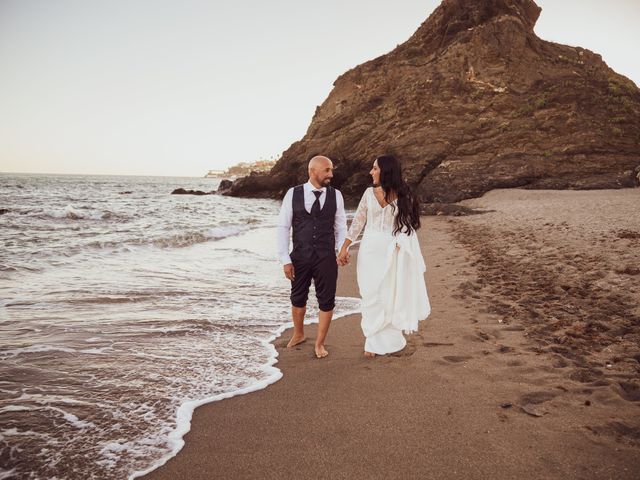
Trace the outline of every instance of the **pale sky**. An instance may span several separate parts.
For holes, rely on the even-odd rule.
[[[0,172],[67,173],[202,176],[210,169],[220,169],[238,162],[278,156],[305,133],[316,107],[328,96],[335,78],[352,67],[383,54],[409,38],[440,1],[325,0],[312,2],[287,0],[226,2],[197,0],[0,0]],[[602,55],[609,66],[640,84],[640,58],[635,49],[640,43],[640,0],[537,0],[543,10],[535,30],[542,39],[586,48]]]

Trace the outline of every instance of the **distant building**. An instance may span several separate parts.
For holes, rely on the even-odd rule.
[[[211,177],[215,178],[224,176],[225,171],[223,170],[209,170],[207,174],[206,173],[205,178],[211,178]]]
[[[232,178],[249,175],[252,172],[268,172],[275,164],[277,160],[260,160],[253,162],[241,162],[228,168],[225,170],[209,170],[205,177],[212,178],[218,178],[222,177],[227,178],[232,177]]]

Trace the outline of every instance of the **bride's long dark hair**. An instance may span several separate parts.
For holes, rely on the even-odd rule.
[[[414,231],[420,228],[420,216],[419,201],[413,194],[410,188],[403,178],[400,162],[392,155],[383,155],[376,158],[380,172],[380,185],[384,192],[385,202],[391,205],[395,211],[396,206],[391,203],[393,193],[397,198],[398,215],[395,218],[395,223],[393,233],[395,235],[399,232],[410,234]]]

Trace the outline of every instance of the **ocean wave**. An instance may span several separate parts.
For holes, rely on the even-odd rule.
[[[92,452],[94,460],[84,473],[86,478],[117,478],[103,473],[107,469],[114,469],[120,478],[136,478],[143,471],[150,471],[177,453],[184,443],[183,437],[190,430],[193,411],[198,405],[262,389],[281,378],[282,374],[276,365],[277,352],[272,342],[291,324],[263,324],[267,331],[254,341],[235,342],[235,337],[217,335],[209,318],[193,318],[186,320],[167,320],[159,326],[156,319],[135,323],[135,333],[123,326],[127,333],[143,340],[144,344],[137,345],[125,339],[124,348],[107,357],[80,358],[79,362],[107,361],[95,365],[127,363],[173,367],[130,371],[131,377],[124,376],[122,387],[141,386],[141,375],[159,400],[166,397],[172,408],[162,409],[162,401],[147,402],[147,398],[116,390],[113,395],[95,398],[87,394],[77,381],[71,384],[81,389],[67,388],[64,395],[41,393],[26,393],[11,399],[7,409],[0,412],[16,420],[26,418],[33,419],[33,431],[6,430],[8,444],[20,447],[38,441],[51,451],[34,462],[43,478],[53,477],[60,470],[55,463],[47,464],[48,458],[79,457],[83,450]],[[201,336],[185,336],[186,343],[146,342],[157,337],[137,334],[153,326],[153,331],[172,332],[191,330],[193,326],[212,327],[203,331]],[[62,361],[93,349],[83,346],[94,347],[101,351],[110,348],[90,343],[109,339],[109,335],[91,332],[80,345],[65,346],[63,351],[79,352],[70,356],[63,354]],[[90,382],[99,390],[117,388],[121,380],[98,375]],[[337,310],[336,319],[357,308],[357,301],[338,297],[339,306],[344,304],[344,311]],[[258,331],[235,320],[236,334],[246,339]],[[47,345],[26,347],[22,350],[58,349],[60,344],[51,343]],[[169,347],[189,344],[189,349]],[[56,424],[55,433],[46,426]],[[251,325],[261,323],[263,319],[256,319]],[[239,364],[245,365],[246,369],[235,369]],[[79,437],[92,443],[74,440]],[[41,437],[48,432],[52,437]]]
[[[247,231],[251,228],[249,224],[254,224],[258,221],[251,221],[247,224],[235,224],[216,227],[212,228],[208,230],[207,235],[212,239],[220,239],[236,235],[243,233]]]
[[[162,295],[158,294],[134,294],[132,293],[128,295],[118,296],[103,296],[93,297],[85,296],[78,298],[69,298],[61,300],[62,303],[67,303],[77,305],[102,304],[117,304],[134,303],[142,301],[151,301],[162,298]]]
[[[279,326],[269,338],[265,338],[260,341],[263,348],[268,351],[267,361],[259,367],[265,377],[251,381],[245,386],[197,399],[186,400],[181,403],[176,412],[176,425],[165,437],[171,450],[143,470],[136,470],[129,474],[128,480],[134,480],[155,470],[166,463],[170,458],[175,457],[185,444],[184,437],[190,430],[193,413],[198,406],[264,389],[279,380],[283,375],[281,370],[275,366],[277,362],[278,352],[273,342],[286,330],[293,327],[293,322],[288,322]],[[336,300],[345,302],[346,310],[336,312],[334,319],[342,318],[360,311],[359,299],[348,297],[336,297]],[[311,319],[308,323],[318,323],[317,319]]]
[[[87,244],[91,248],[105,249],[126,248],[127,244],[131,246],[140,246],[151,245],[158,248],[184,248],[196,244],[214,240],[219,240],[246,232],[252,228],[249,224],[231,224],[211,228],[203,231],[190,231],[174,233],[164,236],[147,238],[147,237],[125,240],[125,243],[114,241],[94,241]]]
[[[16,468],[12,468],[11,470],[4,470],[0,467],[0,480],[3,480],[11,478],[16,474]]]
[[[94,423],[89,421],[81,420],[75,415],[60,408],[51,406],[44,407],[61,414],[63,418],[77,429],[94,428],[97,426]]]
[[[23,354],[49,352],[54,351],[66,353],[76,353],[99,354],[105,354],[104,349],[110,349],[110,347],[94,348],[83,349],[79,350],[74,348],[61,346],[42,344],[37,344],[24,347],[20,347],[8,350],[0,351],[0,358],[4,359],[14,357]]]
[[[0,408],[0,413],[13,412],[31,411],[35,409],[34,408],[22,405],[7,405],[7,406]]]
[[[211,228],[203,232],[200,231],[179,233],[164,237],[152,239],[150,243],[159,248],[179,248],[189,246],[198,243],[214,240],[220,240],[229,237],[238,235],[247,231],[251,228],[249,224],[231,224]]]
[[[20,402],[20,401],[37,403],[38,405],[57,404],[61,403],[71,405],[87,406],[96,405],[101,408],[105,408],[108,406],[102,403],[89,402],[82,400],[80,400],[66,396],[53,394],[43,394],[37,393],[31,394],[23,392],[20,396],[11,400],[15,402]]]
[[[68,220],[86,220],[101,221],[108,220],[122,222],[127,221],[131,218],[125,215],[108,210],[98,210],[87,207],[78,207],[68,204],[64,208],[58,209],[50,209],[31,211],[25,211],[20,213],[43,219]]]

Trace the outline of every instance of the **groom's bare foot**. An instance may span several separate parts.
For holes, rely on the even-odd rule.
[[[318,358],[322,358],[326,357],[329,353],[328,352],[324,347],[324,345],[316,345],[315,348],[316,357]]]
[[[366,351],[365,350],[364,355],[365,357],[369,358],[373,358],[377,355],[375,353]]]
[[[306,337],[303,335],[294,335],[290,340],[287,345],[287,349],[306,341]]]

